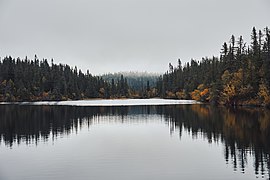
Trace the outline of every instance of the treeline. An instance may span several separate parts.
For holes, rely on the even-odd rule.
[[[131,91],[127,83],[127,80],[122,76],[116,80],[112,79],[110,83],[100,77],[91,75],[88,70],[85,75],[81,70],[77,70],[77,67],[73,68],[67,65],[59,64],[60,65],[54,64],[52,59],[51,64],[48,63],[47,59],[39,60],[36,55],[33,61],[26,57],[25,59],[6,57],[0,61],[0,101],[28,101],[51,100],[59,100],[97,98],[114,98],[131,97]]]
[[[93,98],[148,98],[155,97],[185,99],[192,99],[205,102],[232,105],[270,105],[270,31],[267,27],[263,30],[257,31],[254,26],[251,35],[251,44],[247,44],[241,36],[237,38],[232,34],[229,43],[225,42],[222,46],[220,57],[204,58],[201,61],[193,60],[183,65],[179,58],[177,67],[174,67],[170,62],[168,71],[157,79],[156,85],[153,85],[156,78],[155,76],[131,76],[127,78],[120,74],[109,74],[101,76],[93,76],[88,72],[84,73],[76,68],[78,67],[73,68],[67,65],[60,64],[48,63],[47,59],[39,60],[36,55],[33,60],[8,57],[3,58],[0,62],[0,101],[25,101],[82,99]]]
[[[127,80],[128,86],[129,84],[130,89],[132,89],[132,93],[133,97],[141,97],[146,98],[153,97],[157,96],[156,87],[155,89],[157,80],[160,75],[160,74],[155,73],[141,72],[121,72],[117,73],[111,73],[105,74],[101,76],[104,80],[111,82],[113,78],[114,79],[118,79],[123,75]]]
[[[169,70],[164,75],[160,77],[157,83],[158,96],[167,98],[191,99],[208,102],[231,105],[270,105],[270,99],[270,30],[266,27],[263,31],[261,30],[257,31],[255,27],[253,27],[251,35],[251,44],[247,45],[244,41],[242,36],[236,38],[233,34],[228,43],[225,42],[222,47],[220,57],[204,58],[200,61],[192,60],[183,66],[180,59],[178,61],[178,66],[174,67],[169,63]]]

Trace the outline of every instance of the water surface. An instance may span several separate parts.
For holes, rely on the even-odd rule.
[[[262,109],[229,109],[221,107],[216,108],[205,105],[194,104],[190,105],[142,106],[108,107],[42,106],[0,105],[0,112],[1,116],[0,123],[0,179],[9,180],[36,180],[61,179],[65,180],[72,179],[148,179],[269,179],[270,160],[269,155],[270,149],[269,132],[270,126],[269,111]]]

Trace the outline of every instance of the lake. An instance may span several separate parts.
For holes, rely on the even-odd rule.
[[[198,104],[151,105],[123,106],[89,106],[23,105],[1,104],[0,109],[0,180],[82,180],[86,179],[103,180],[108,179],[123,180],[129,179],[133,180],[197,179],[269,179],[270,167],[270,111],[260,108],[236,108],[214,107],[208,105]]]

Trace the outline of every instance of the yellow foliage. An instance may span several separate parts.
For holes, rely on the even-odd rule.
[[[222,77],[223,85],[222,99],[223,103],[228,103],[232,100],[237,96],[244,93],[248,93],[251,89],[247,87],[244,87],[242,86],[243,82],[243,70],[241,69],[234,73],[229,73],[229,71],[227,70],[223,73]]]
[[[166,91],[167,97],[170,98],[175,98],[175,94],[174,93],[170,91]]]
[[[194,100],[199,101],[203,101],[207,100],[208,101],[210,99],[209,94],[209,89],[207,88],[205,88],[204,84],[200,84],[197,88],[197,89],[190,93],[191,98]]]
[[[176,97],[179,99],[186,99],[186,95],[184,91],[179,91],[177,92],[176,93]]]
[[[225,84],[228,84],[230,82],[231,78],[232,75],[230,74],[228,70],[226,70],[223,74],[221,78],[222,78],[222,82]]]
[[[243,70],[240,68],[238,71],[233,74],[233,79],[235,86],[236,84],[239,85],[242,83],[243,79]]]
[[[194,91],[190,93],[191,98],[194,100],[199,101],[201,99],[200,92],[200,91],[196,89],[195,91],[194,89]]]
[[[202,91],[204,88],[204,84],[200,84],[197,88],[198,90]]]
[[[248,85],[244,87],[242,85],[241,88],[239,90],[239,95],[245,95],[251,93],[253,91],[253,87],[252,89],[251,85]]]
[[[226,85],[225,86],[222,94],[223,96],[224,101],[225,99],[225,103],[231,102],[230,101],[236,94],[235,88],[234,85],[230,85],[228,84]]]
[[[262,98],[264,104],[269,104],[270,102],[270,96],[269,91],[265,84],[264,83],[260,84],[259,89],[259,90],[258,94],[260,98]]]
[[[209,93],[209,89],[207,88],[203,90],[200,94],[200,96],[204,96],[208,94]]]

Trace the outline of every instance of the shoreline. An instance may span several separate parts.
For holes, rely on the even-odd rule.
[[[79,100],[59,101],[44,101],[24,102],[1,102],[0,104],[4,104],[25,105],[58,105],[77,106],[136,106],[143,105],[141,106],[148,105],[169,105],[190,104],[201,104],[200,102],[193,100],[178,100],[168,99],[152,98],[150,99],[103,99]]]
[[[255,104],[232,104],[234,105],[227,104],[215,103],[198,101],[194,100],[186,99],[187,100],[182,99],[162,98],[157,97],[155,98],[114,98],[110,99],[98,98],[88,99],[90,98],[84,99],[70,100],[50,100],[28,101],[0,101],[0,105],[57,105],[78,106],[125,106],[146,105],[168,105],[189,104],[196,104],[205,105],[225,107],[232,108],[244,107],[249,108],[265,108],[269,109],[269,106],[262,104],[261,105]]]

